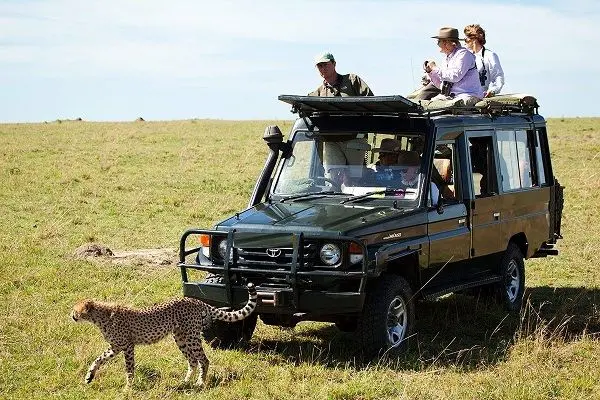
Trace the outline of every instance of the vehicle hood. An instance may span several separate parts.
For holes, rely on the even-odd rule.
[[[334,204],[305,202],[307,201],[283,203],[261,203],[218,224],[216,229],[236,229],[236,231],[291,232],[309,232],[313,233],[322,232],[344,234],[356,229],[365,228],[395,218],[410,210],[393,208],[388,205],[368,206],[360,204],[340,204],[338,199]]]

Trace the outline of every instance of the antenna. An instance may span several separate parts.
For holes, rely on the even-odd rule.
[[[417,87],[415,81],[414,77],[414,73],[413,60],[411,55],[410,59],[411,73],[413,85],[413,87]]]

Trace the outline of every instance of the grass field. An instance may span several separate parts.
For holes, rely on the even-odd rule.
[[[176,247],[181,233],[188,227],[210,227],[214,222],[245,207],[268,152],[261,135],[268,122],[201,121],[100,123],[69,121],[34,124],[0,124],[0,313],[0,398],[45,398],[238,399],[243,398],[314,399],[600,399],[600,225],[596,205],[600,192],[600,119],[553,119],[548,122],[555,173],[566,188],[560,257],[526,261],[527,304],[520,316],[510,316],[494,306],[486,306],[457,295],[418,305],[417,339],[406,354],[397,359],[362,366],[349,356],[350,339],[328,324],[304,323],[289,331],[259,324],[249,348],[244,351],[206,350],[211,363],[207,389],[200,391],[181,385],[187,364],[172,340],[136,349],[137,374],[131,391],[124,392],[124,363],[121,355],[103,367],[94,382],[86,386],[82,380],[89,365],[106,347],[98,329],[90,324],[74,324],[69,317],[71,306],[80,298],[89,297],[143,306],[181,295],[180,273],[174,265],[159,266],[140,263],[118,264],[73,259],[74,249],[88,242],[102,242],[115,251],[123,250]],[[283,132],[288,132],[292,121],[277,121]]]

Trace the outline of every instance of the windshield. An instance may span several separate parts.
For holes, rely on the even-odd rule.
[[[272,194],[285,198],[300,198],[318,194],[355,196],[357,200],[385,197],[414,202],[419,199],[423,184],[422,167],[422,156],[424,138],[422,134],[412,133],[397,134],[393,132],[316,135],[300,130],[295,136],[292,144],[293,148],[290,156],[282,161],[272,189]]]

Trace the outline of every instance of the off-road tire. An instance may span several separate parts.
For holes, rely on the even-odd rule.
[[[508,246],[500,262],[500,266],[499,271],[502,277],[501,282],[496,285],[496,295],[499,302],[507,311],[516,312],[521,309],[525,287],[525,276],[524,259],[520,249],[516,244],[511,242]]]
[[[414,329],[415,321],[415,306],[412,289],[404,278],[394,275],[387,275],[382,277],[368,286],[362,314],[358,321],[356,336],[361,345],[362,355],[368,359],[387,354],[391,355],[405,350],[408,346],[408,341]],[[396,321],[392,313],[396,305],[403,308],[400,316],[400,320]],[[401,326],[401,332],[397,331]]]
[[[241,321],[233,322],[213,321],[211,325],[204,330],[203,334],[204,338],[213,348],[228,349],[243,347],[250,341],[257,323],[258,314],[254,313]],[[203,281],[205,283],[212,283],[223,284],[223,275],[208,274]]]
[[[251,338],[255,329],[257,322],[257,314],[255,312],[243,320],[231,323],[222,321],[213,321],[210,327],[207,328],[203,333],[205,339],[213,348],[226,349],[241,348],[247,345]]]
[[[341,318],[335,322],[335,325],[340,331],[349,333],[356,332],[356,331],[358,327],[358,322],[357,318],[350,317],[348,318]]]

